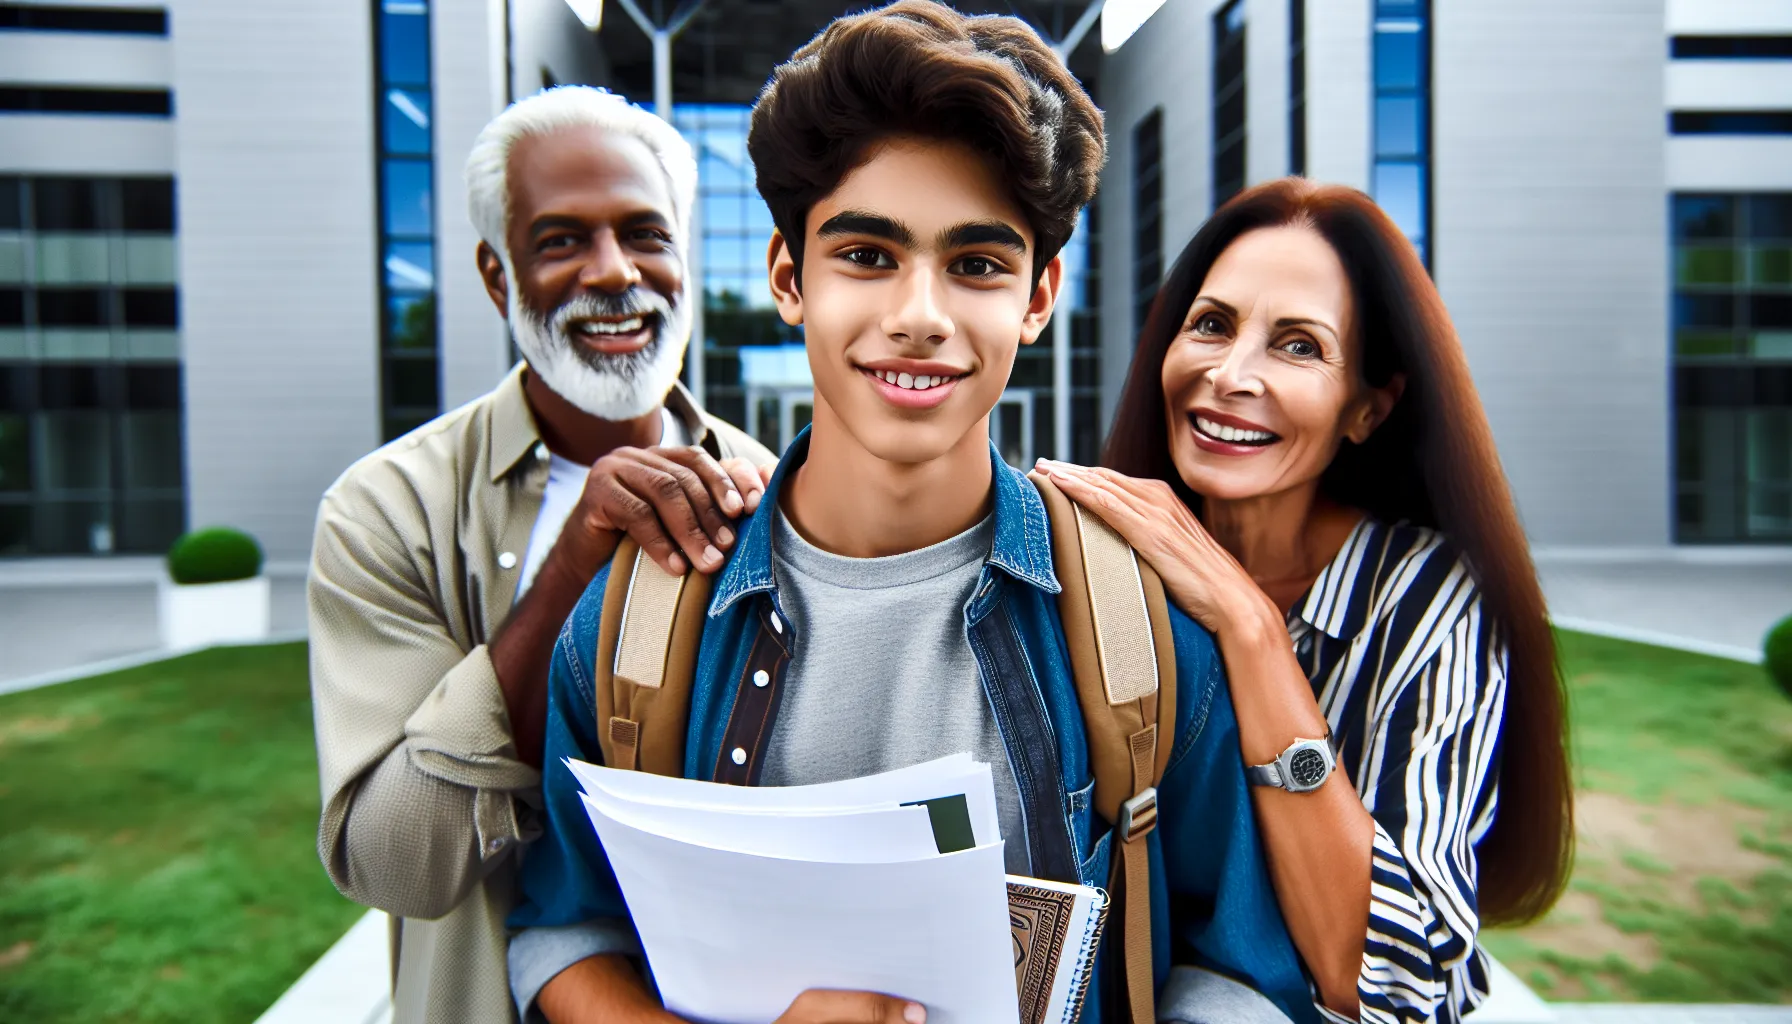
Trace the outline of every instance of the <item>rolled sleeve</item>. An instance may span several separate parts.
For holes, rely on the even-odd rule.
[[[554,977],[577,962],[598,955],[640,956],[639,940],[628,921],[621,919],[601,919],[565,926],[529,928],[515,934],[511,940],[508,953],[509,978],[519,1017],[526,1022],[542,1020],[533,1010],[540,992]]]

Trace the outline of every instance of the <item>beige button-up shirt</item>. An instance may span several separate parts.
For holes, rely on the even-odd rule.
[[[533,835],[529,819],[538,803],[539,772],[517,760],[503,697],[486,645],[510,611],[549,471],[519,366],[494,391],[356,462],[325,494],[319,511],[309,580],[310,662],[322,797],[318,850],[330,877],[347,897],[392,914],[394,1024],[514,1021],[505,956],[517,846]],[[712,455],[769,463],[775,457],[745,433],[706,415],[681,386],[668,395],[667,406]]]

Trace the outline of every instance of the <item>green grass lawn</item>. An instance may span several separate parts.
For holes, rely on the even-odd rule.
[[[1578,855],[1569,893],[1545,920],[1525,928],[1492,932],[1485,946],[1548,999],[1759,1002],[1792,1002],[1792,705],[1757,666],[1565,632],[1560,635],[1564,673],[1570,688],[1577,780]]]
[[[297,645],[214,650],[96,678],[0,698],[0,1020],[24,1022],[251,1022],[365,911],[335,894],[314,853],[318,795],[305,648]]]
[[[0,1020],[59,1022],[246,1022],[254,1019],[363,912],[334,893],[315,856],[317,789],[303,645],[214,651],[0,700]],[[1548,998],[1792,1002],[1792,706],[1755,666],[1573,634],[1562,634],[1563,661],[1573,700],[1581,841],[1572,889],[1561,905],[1538,925],[1488,934],[1487,946]]]

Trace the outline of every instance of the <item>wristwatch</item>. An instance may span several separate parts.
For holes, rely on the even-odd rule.
[[[1266,764],[1246,767],[1247,778],[1252,784],[1277,787],[1293,793],[1309,792],[1320,787],[1334,770],[1336,763],[1336,753],[1329,735],[1323,739],[1297,739],[1274,760]]]

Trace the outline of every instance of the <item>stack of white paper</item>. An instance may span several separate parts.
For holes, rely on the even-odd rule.
[[[874,990],[926,1005],[930,1024],[1016,1024],[1018,1009],[1003,853],[989,766],[958,755],[891,773],[816,786],[746,788],[662,777],[567,761],[584,788],[583,800],[620,885],[665,1006],[686,1019],[724,1024],[771,1024],[804,989]],[[940,854],[929,810],[913,803],[963,794],[974,845]]]

